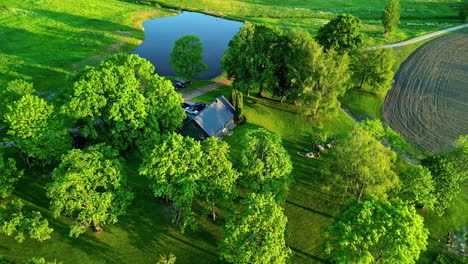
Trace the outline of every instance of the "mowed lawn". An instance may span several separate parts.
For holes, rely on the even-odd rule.
[[[171,11],[111,0],[1,0],[0,5],[0,86],[4,85],[9,81],[19,78],[33,81],[37,90],[55,94],[69,84],[74,74],[80,70],[86,65],[94,66],[108,55],[119,51],[128,52],[134,48],[144,39],[141,23],[147,19],[160,16],[170,15]]]
[[[264,0],[183,0],[148,0],[151,2],[167,6],[191,10],[248,21],[268,23],[285,27],[300,27],[308,30],[315,34],[317,30],[331,18],[339,14],[348,13],[358,17],[363,21],[363,29],[367,36],[377,43],[389,43],[414,37],[462,23],[458,15],[461,4],[461,0],[400,0],[402,8],[400,30],[389,36],[383,36],[383,29],[381,19],[386,0],[332,0],[328,1],[322,0],[290,0],[286,1]],[[124,0],[131,2],[139,2],[136,0]]]

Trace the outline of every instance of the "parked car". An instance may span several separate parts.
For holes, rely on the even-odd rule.
[[[174,88],[178,89],[176,88],[184,88],[185,86],[185,84],[179,81],[175,80],[171,80],[172,83],[174,87]]]
[[[199,111],[195,109],[192,107],[186,107],[185,110],[186,113],[189,114],[195,115],[198,114]]]
[[[192,106],[190,104],[183,102],[185,103],[181,103],[181,107],[185,109],[186,108]]]

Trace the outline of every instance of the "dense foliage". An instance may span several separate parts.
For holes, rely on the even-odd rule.
[[[225,236],[221,246],[221,258],[229,263],[248,264],[268,264],[272,263],[279,264],[283,264],[288,263],[288,260],[292,253],[285,243],[285,236],[287,219],[283,212],[283,210],[275,201],[273,196],[266,194],[258,194],[252,193],[245,198],[241,203],[244,208],[242,212],[238,213],[236,217],[231,218],[226,224],[224,230]]]
[[[355,81],[359,83],[359,88],[363,89],[365,85],[369,90],[375,94],[384,95],[392,86],[394,73],[393,68],[395,61],[395,52],[391,49],[381,48],[383,49],[367,50],[362,50],[353,57],[351,67]]]
[[[69,216],[75,219],[76,223],[72,228],[69,235],[76,237],[85,232],[90,225],[97,231],[102,231],[101,225],[104,224],[117,222],[118,216],[125,214],[126,209],[134,195],[128,190],[124,168],[118,157],[118,152],[105,144],[99,144],[87,148],[84,150],[75,149],[70,151],[64,155],[60,164],[52,173],[52,181],[47,188],[47,196],[51,199],[50,208],[56,218],[61,215]]]
[[[16,161],[12,158],[5,159],[0,145],[0,200],[7,198],[13,193],[16,184],[23,174],[23,170],[19,170],[16,166]]]
[[[191,81],[198,73],[209,70],[208,69],[207,65],[201,61],[203,57],[202,55],[203,51],[202,44],[197,36],[193,35],[188,35],[182,37],[175,41],[173,49],[170,55],[170,63],[177,76],[185,80]]]
[[[349,14],[342,14],[329,21],[329,22],[319,29],[316,37],[319,44],[323,46],[326,50],[333,49],[340,53],[350,52],[360,48],[363,43],[363,37],[361,31],[361,20]]]
[[[292,164],[289,156],[282,143],[280,136],[270,133],[263,129],[250,130],[246,135],[244,141],[241,156],[242,175],[240,181],[243,186],[256,193],[272,193],[276,199],[281,199],[288,189],[288,185],[292,182],[292,178],[291,174],[292,168]]]
[[[402,173],[400,173],[401,189],[399,193],[399,197],[405,200],[418,207],[427,207],[432,208],[435,202],[435,198],[434,194],[435,190],[434,185],[430,171],[426,168],[421,166],[412,166]]]
[[[154,68],[149,62],[135,55],[116,54],[112,56],[97,67],[88,69],[82,73],[74,84],[70,100],[66,107],[68,114],[77,119],[84,128],[81,132],[86,136],[107,142],[117,149],[125,150],[134,145],[145,146],[147,141],[156,141],[161,134],[172,132],[180,127],[186,115],[180,105],[183,101],[180,95],[174,90],[170,81],[153,74]]]
[[[352,197],[360,201],[365,193],[373,194],[385,198],[387,192],[393,188],[399,187],[399,179],[393,170],[394,162],[397,156],[391,150],[385,147],[357,124],[352,131],[344,138],[337,142],[328,162],[328,167],[336,186],[341,186],[344,188],[346,197]]]
[[[400,201],[385,202],[381,202],[374,198],[370,198],[363,201],[348,200],[343,210],[334,217],[333,222],[325,234],[328,240],[326,247],[326,251],[334,263],[358,264],[375,263],[415,263],[419,256],[420,252],[426,248],[428,235],[428,230],[424,227],[423,218],[416,213],[414,207],[409,206]]]
[[[400,17],[401,9],[399,0],[387,0],[385,8],[383,13],[383,17],[382,21],[384,28],[386,34],[392,32],[396,30],[400,21]]]
[[[16,234],[15,239],[21,244],[26,238],[28,236],[32,239],[43,241],[50,238],[50,234],[53,230],[49,225],[48,221],[42,217],[41,213],[36,211],[26,211],[23,209],[24,203],[20,200],[14,200],[7,203],[0,203],[0,233],[10,236]]]

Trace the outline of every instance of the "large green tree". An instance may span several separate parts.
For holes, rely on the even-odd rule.
[[[12,81],[7,84],[5,88],[0,87],[0,116],[3,116],[7,111],[7,106],[13,102],[19,99],[24,95],[31,94],[35,91],[33,87],[33,83],[21,79],[17,79]],[[0,126],[2,125],[0,122]]]
[[[36,211],[25,211],[23,208],[24,204],[19,200],[13,200],[7,203],[0,203],[0,233],[10,236],[11,235],[16,234],[15,239],[21,244],[26,238],[28,234],[31,239],[42,241],[50,239],[50,234],[53,230],[49,225],[48,221],[42,217],[41,213]]]
[[[373,194],[385,198],[388,190],[399,186],[399,180],[392,167],[397,155],[384,146],[358,125],[356,125],[352,131],[344,138],[338,141],[328,160],[328,167],[336,186],[342,186],[345,190],[344,194],[348,197],[353,197],[357,200],[360,201],[365,193]]]
[[[155,145],[150,153],[146,155],[140,168],[139,173],[149,178],[150,182],[150,187],[156,197],[164,197],[168,200],[172,200],[177,213],[174,217],[174,223],[178,225],[181,221],[183,215],[185,216],[180,227],[183,233],[187,227],[193,229],[197,226],[193,214],[192,205],[199,192],[198,181],[204,173],[201,164],[203,157],[200,143],[188,137],[184,137],[174,133],[164,136],[159,144]]]
[[[177,76],[181,77],[182,79],[191,81],[198,73],[209,70],[206,64],[202,62],[203,54],[202,56],[203,51],[202,44],[200,40],[197,36],[193,35],[188,35],[182,37],[175,41],[173,49],[170,55],[170,63]]]
[[[343,14],[337,16],[319,29],[316,38],[319,43],[327,50],[334,49],[340,54],[353,51],[359,48],[363,43],[363,37],[361,31],[361,20],[349,14]]]
[[[369,90],[375,94],[383,95],[392,87],[394,73],[393,68],[395,61],[395,54],[393,49],[389,49],[381,48],[383,49],[367,50],[363,50],[355,55],[352,60],[351,67],[353,74],[353,78],[359,83],[359,87],[362,89],[364,85],[368,86]]]
[[[453,200],[461,191],[461,186],[466,180],[466,171],[460,170],[458,165],[451,157],[446,154],[437,154],[428,157],[421,161],[422,165],[430,170],[432,177],[434,188],[433,193],[435,197],[435,202],[433,208],[436,213],[443,216],[445,210],[450,206]]]
[[[398,200],[390,202],[381,202],[374,198],[370,198],[363,201],[348,200],[343,210],[334,217],[332,225],[329,227],[325,234],[327,238],[326,251],[330,256],[333,263],[342,264],[392,263],[411,264],[415,263],[418,259],[420,252],[426,248],[429,231],[424,227],[423,218],[416,213],[414,207],[408,205]]]
[[[174,91],[170,82],[156,75],[152,75],[154,68],[149,62],[135,55],[116,54],[103,62],[98,67],[86,69],[78,78],[74,85],[70,100],[65,109],[73,117],[79,120],[79,124],[84,124],[83,134],[101,141],[107,141],[119,150],[124,150],[134,145],[140,145],[148,141],[156,141],[160,134],[172,132],[180,127],[185,114],[180,104],[183,100],[179,94]]]
[[[58,167],[52,172],[52,181],[47,187],[47,197],[50,198],[50,208],[54,216],[57,217],[62,214],[74,218],[76,221],[69,234],[76,237],[85,232],[90,225],[97,231],[102,231],[101,225],[104,224],[117,222],[119,216],[125,214],[126,209],[134,195],[128,189],[124,167],[118,157],[118,152],[105,144],[99,144],[86,148],[85,150],[75,149],[70,151],[62,157],[62,161]]]
[[[232,164],[229,160],[229,147],[227,143],[215,137],[210,137],[202,142],[201,146],[203,155],[200,166],[203,166],[202,170],[203,174],[198,183],[200,199],[206,201],[209,209],[211,209],[213,220],[216,220],[215,206],[220,203],[232,200],[237,195],[236,182],[238,175],[237,171],[233,168]]]
[[[288,263],[288,260],[292,253],[290,249],[286,246],[285,237],[287,218],[284,214],[282,209],[275,201],[273,195],[251,193],[241,203],[244,208],[242,212],[227,222],[224,228],[225,237],[221,245],[221,258],[229,263],[248,264],[271,264],[269,263],[281,264]]]
[[[63,122],[58,113],[54,112],[54,106],[48,103],[44,100],[32,94],[25,94],[17,100],[8,105],[8,109],[4,116],[7,127],[7,138],[10,142],[14,142],[27,156],[39,160],[43,164],[50,163],[59,159],[61,155],[67,151],[71,146],[71,139],[68,135]],[[27,160],[29,165],[29,158]]]
[[[435,198],[434,194],[435,190],[434,185],[430,171],[428,169],[421,166],[411,166],[400,174],[401,185],[401,189],[398,194],[400,198],[418,207],[427,207],[432,208],[435,202]]]
[[[385,34],[390,33],[396,30],[398,26],[400,19],[400,17],[401,9],[399,0],[387,0],[385,8],[383,12],[383,16],[382,21],[384,27],[385,33]]]
[[[233,38],[229,43],[229,47],[222,59],[223,68],[227,73],[228,77],[235,77],[234,82],[240,90],[249,92],[249,88],[259,88],[259,96],[263,96],[264,90],[270,87],[278,85],[278,79],[276,76],[276,69],[278,61],[278,48],[283,33],[279,28],[263,24],[253,24],[246,22],[241,29]]]
[[[0,145],[0,200],[7,198],[14,192],[15,185],[20,178],[23,174],[23,171],[17,169],[15,160],[12,158],[5,159]]]
[[[292,165],[289,155],[283,146],[280,136],[269,132],[263,129],[250,130],[246,135],[243,144],[243,149],[241,155],[241,167],[242,167],[240,180],[242,184],[253,192],[272,192],[277,199],[281,199],[288,189],[288,186],[293,180],[291,175]]]

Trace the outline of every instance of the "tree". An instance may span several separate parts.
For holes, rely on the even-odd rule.
[[[156,75],[152,75],[154,68],[145,60],[135,55],[115,54],[106,61],[102,62],[98,67],[86,69],[74,84],[74,88],[70,100],[65,109],[70,115],[86,125],[81,132],[86,136],[108,142],[121,151],[135,145],[141,145],[148,141],[153,142],[163,133],[170,133],[179,128],[185,115],[179,104],[183,101],[180,95],[175,92],[170,82]]]
[[[7,112],[4,116],[7,127],[7,134],[10,141],[17,143],[17,146],[29,157],[40,160],[43,165],[56,161],[64,153],[71,147],[71,139],[68,135],[64,125],[63,119],[60,118],[57,113],[54,113],[54,107],[35,95],[30,94],[26,94],[10,104]],[[29,159],[27,161],[29,165]]]
[[[273,87],[272,91],[274,95],[294,100],[298,98],[302,92],[308,88],[313,87],[314,80],[319,79],[319,73],[317,65],[323,58],[323,51],[319,44],[315,42],[311,35],[307,32],[302,30],[293,29],[287,33],[277,53],[281,61],[276,74],[279,80],[279,85]]]
[[[362,45],[363,41],[363,37],[360,31],[361,27],[361,20],[349,14],[343,14],[338,16],[331,20],[326,24],[319,29],[316,38],[319,44],[323,46],[327,50],[333,49],[342,54],[346,52],[350,52],[357,49]]]
[[[363,50],[355,56],[353,58],[351,66],[354,79],[360,82],[359,86],[362,90],[365,84],[367,84],[373,93],[383,95],[390,89],[393,82],[394,73],[393,68],[395,61],[395,55],[394,50],[382,48],[384,49],[367,50]]]
[[[385,8],[383,12],[383,16],[382,21],[384,27],[385,33],[386,34],[393,32],[398,26],[400,19],[400,15],[401,11],[400,4],[399,0],[387,0]]]
[[[54,216],[57,217],[62,214],[73,217],[76,221],[70,232],[70,236],[78,237],[82,233],[86,232],[87,227],[92,226],[97,232],[102,230],[101,225],[104,224],[117,222],[118,216],[125,214],[126,209],[134,195],[128,190],[125,172],[123,165],[118,157],[118,152],[105,144],[99,144],[89,147],[84,150],[76,149],[70,150],[67,154],[62,157],[62,161],[58,167],[52,172],[52,181],[47,187],[47,197],[51,199],[50,208]]]
[[[400,174],[400,178],[402,187],[399,193],[399,197],[408,202],[420,208],[425,207],[431,208],[435,202],[434,189],[434,185],[432,179],[431,173],[428,169],[421,166],[412,166]]]
[[[4,158],[1,148],[0,149],[0,200],[7,198],[13,193],[15,185],[20,178],[21,178],[23,174],[23,170],[19,170],[16,168],[16,164],[15,160],[11,158],[5,159]]]
[[[345,263],[349,264],[354,263],[364,264],[371,263],[416,263],[419,256],[420,252],[426,248],[429,231],[424,227],[423,218],[416,213],[414,208],[398,200],[390,202],[380,202],[375,197],[364,201],[348,200],[345,207],[333,218],[333,222],[325,234],[328,240],[326,246],[326,253],[329,254],[333,263]]]
[[[181,231],[184,232],[186,228],[195,229],[196,224],[192,209],[192,203],[198,194],[199,190],[197,182],[204,173],[200,164],[203,158],[200,143],[188,137],[182,137],[181,135],[173,133],[163,137],[161,143],[155,146],[149,154],[145,157],[141,166],[140,165],[139,173],[149,178],[150,182],[150,187],[156,197],[165,197],[166,201],[172,200],[177,213],[174,217],[174,224],[179,224],[183,214],[185,215],[184,220],[181,225]]]
[[[272,192],[276,199],[281,199],[288,189],[288,186],[293,180],[291,175],[292,165],[290,158],[282,143],[280,136],[269,132],[263,129],[257,129],[248,132],[243,143],[243,149],[241,155],[242,174],[240,179],[242,184],[253,192]]]
[[[352,131],[344,138],[335,144],[335,148],[328,162],[329,171],[333,174],[332,178],[335,182],[336,186],[344,186],[346,197],[353,197],[357,200],[360,201],[365,193],[375,194],[385,199],[387,190],[398,187],[399,181],[397,176],[392,169],[396,156],[391,150],[386,148],[379,142],[361,128],[357,124]]]
[[[466,172],[459,169],[457,162],[453,161],[447,154],[436,154],[426,158],[421,161],[421,165],[429,169],[431,173],[434,187],[433,195],[435,196],[435,202],[433,208],[438,215],[443,215],[446,208],[448,208],[456,196],[460,193],[462,184],[465,180]]]
[[[463,0],[462,3],[462,5],[460,9],[460,13],[459,11],[460,16],[463,21],[468,22],[468,0]]]
[[[201,162],[202,170],[204,172],[198,183],[200,190],[200,198],[207,201],[208,208],[211,209],[213,220],[216,220],[215,206],[219,203],[228,201],[232,199],[236,193],[236,181],[239,175],[232,166],[232,164],[229,160],[229,147],[226,142],[219,140],[215,137],[210,137],[202,142],[201,146],[203,155]]]
[[[175,264],[176,260],[175,254],[174,256],[171,252],[167,257],[164,253],[164,255],[160,255],[160,259],[159,260],[156,264]]]
[[[0,204],[0,233],[10,236],[16,233],[15,239],[20,243],[21,243],[25,240],[27,235],[32,239],[40,241],[44,241],[50,238],[50,233],[54,230],[49,227],[48,221],[42,217],[41,213],[36,211],[24,211],[23,208],[24,204],[19,200],[13,200],[7,203]]]
[[[314,117],[321,115],[333,116],[337,113],[340,106],[339,98],[344,95],[348,88],[349,75],[348,70],[349,58],[346,54],[342,55],[338,55],[335,51],[329,50],[328,52],[323,54],[323,57],[315,67],[317,67],[317,77],[313,79],[311,85],[307,86],[301,94],[298,100],[304,109],[304,114],[310,115]]]
[[[237,214],[235,218],[229,220],[224,227],[225,236],[221,246],[221,258],[229,263],[248,264],[262,264],[273,263],[277,264],[288,263],[288,260],[292,253],[290,249],[286,246],[285,237],[287,218],[284,214],[282,209],[275,201],[273,195],[251,193],[241,202],[244,208],[242,212]]]
[[[243,97],[242,92],[236,89],[233,89],[231,95],[231,101],[236,111],[235,116],[235,121],[239,123],[245,122],[245,117],[243,114]]]
[[[278,85],[278,81],[275,72],[277,65],[277,49],[282,33],[279,28],[263,24],[253,24],[246,22],[241,29],[233,38],[229,43],[229,47],[222,59],[223,69],[226,71],[229,78],[235,77],[234,83],[239,90],[246,91],[248,96],[251,86],[259,89],[259,96],[263,96],[264,90],[267,88]]]
[[[193,35],[188,35],[182,37],[175,41],[173,49],[170,55],[170,63],[172,67],[178,76],[186,80],[191,81],[198,73],[209,70],[208,69],[207,65],[201,61],[203,57],[203,51],[202,44],[197,36]]]
[[[381,121],[378,119],[370,120],[372,119],[367,119],[361,122],[360,123],[361,127],[370,134],[377,139],[380,140],[384,139],[386,136],[386,132],[384,127]]]
[[[7,111],[7,106],[13,102],[19,99],[23,96],[35,92],[34,88],[32,83],[21,79],[17,79],[12,81],[7,84],[6,89],[0,91],[0,116],[3,116]]]
[[[311,141],[313,145],[325,145],[328,138],[328,133],[322,128],[317,127],[313,127],[312,130],[311,137]]]

